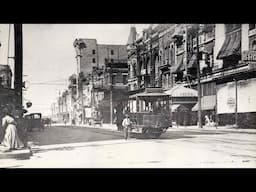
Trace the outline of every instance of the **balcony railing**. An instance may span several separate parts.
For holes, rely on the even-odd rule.
[[[96,79],[98,80],[94,80],[93,83],[93,88],[96,89],[108,89],[109,87],[107,84],[104,79]]]
[[[117,59],[107,58],[109,59],[105,59],[105,64],[114,63],[127,63],[127,59]]]

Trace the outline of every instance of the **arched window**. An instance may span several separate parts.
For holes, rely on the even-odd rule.
[[[79,43],[79,49],[82,49],[87,47],[85,43],[84,42],[80,42],[82,43]]]
[[[255,51],[256,51],[256,41],[255,39],[252,43],[252,50]]]

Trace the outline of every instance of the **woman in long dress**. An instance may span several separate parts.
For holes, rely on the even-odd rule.
[[[20,139],[17,132],[17,123],[14,118],[11,114],[10,110],[6,108],[2,111],[4,112],[4,116],[2,119],[2,128],[5,129],[4,139],[3,140],[1,144],[6,150],[4,151],[10,151],[14,149],[20,149],[24,147],[24,145]]]

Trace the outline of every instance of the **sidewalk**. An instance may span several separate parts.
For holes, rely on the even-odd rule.
[[[174,126],[170,128],[166,131],[182,131],[211,131],[215,130],[216,131],[220,131],[232,133],[241,133],[256,134],[256,129],[245,129],[237,128],[230,126],[216,126],[218,127],[212,126],[213,127],[207,126],[203,126],[203,128],[199,128],[198,126],[180,126],[172,125]],[[91,125],[91,126],[87,124],[88,125],[77,125],[73,126],[74,128],[77,127],[85,127],[99,129],[104,129],[112,131],[118,132],[116,124],[103,124],[102,126],[96,125]],[[54,126],[65,126],[64,124],[54,124]],[[72,125],[68,125],[66,126],[71,126]]]

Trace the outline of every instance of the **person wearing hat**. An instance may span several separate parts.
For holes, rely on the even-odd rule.
[[[124,130],[124,139],[126,140],[130,138],[130,131],[131,125],[131,121],[128,114],[126,114],[125,117],[122,122],[122,125],[124,129],[123,132]]]
[[[4,138],[1,144],[5,149],[5,152],[12,151],[10,150],[16,149],[20,149],[24,147],[24,145],[20,139],[17,132],[17,123],[13,117],[11,108],[8,106],[6,106],[3,110],[3,115],[4,115],[2,119],[2,127],[5,131]]]

